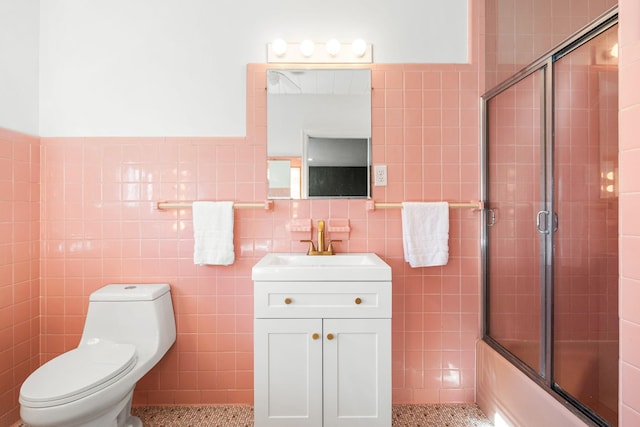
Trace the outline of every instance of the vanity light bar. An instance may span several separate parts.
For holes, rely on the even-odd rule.
[[[335,39],[331,39],[325,43],[320,43],[309,40],[305,40],[301,42],[287,42],[282,39],[276,39],[267,45],[267,63],[372,63],[372,45],[361,39],[357,39],[350,43],[343,43]]]

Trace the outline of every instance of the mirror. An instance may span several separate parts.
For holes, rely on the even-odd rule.
[[[371,167],[371,69],[268,69],[267,74],[267,147],[268,199],[307,198],[370,198]]]

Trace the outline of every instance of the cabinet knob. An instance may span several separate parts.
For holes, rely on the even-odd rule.
[[[292,299],[290,298],[285,298],[284,302],[288,305],[292,303]]]
[[[313,333],[312,335],[312,339],[314,340],[318,340],[320,336],[318,333]]]
[[[332,333],[328,333],[327,335],[327,339],[329,340],[333,340],[334,339],[334,335]]]
[[[359,303],[360,305],[362,301],[361,298],[357,297],[355,300],[355,304],[359,305]]]

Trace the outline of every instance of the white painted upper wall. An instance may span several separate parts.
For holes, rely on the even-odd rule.
[[[246,132],[246,63],[266,63],[266,44],[278,36],[295,42],[307,38],[322,41],[334,37],[347,42],[360,36],[373,44],[374,61],[380,63],[466,63],[468,55],[468,0],[328,0],[313,3],[296,0],[45,0],[40,5],[40,136],[244,136]]]
[[[9,129],[32,135],[39,135],[38,111],[39,107],[38,87],[38,49],[39,27],[39,0],[0,0],[0,127]]]

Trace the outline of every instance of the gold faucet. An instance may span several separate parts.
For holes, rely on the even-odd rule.
[[[333,242],[339,242],[342,240],[335,240],[329,241],[328,245],[325,250],[325,220],[318,220],[317,226],[318,230],[317,245],[317,250],[312,240],[301,240],[301,242],[310,242],[309,249],[306,255],[334,255],[333,246],[332,247]]]

